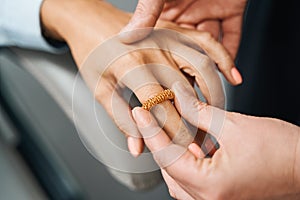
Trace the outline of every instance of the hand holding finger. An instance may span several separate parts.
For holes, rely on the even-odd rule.
[[[128,24],[122,29],[120,36],[120,40],[125,43],[133,43],[143,39],[148,36],[151,32],[152,29],[146,29],[144,28],[154,27],[158,19],[163,8],[163,6],[165,2],[165,0],[139,0],[136,9],[132,18]],[[132,31],[136,29],[144,29],[144,31],[140,31],[139,34],[136,34]]]

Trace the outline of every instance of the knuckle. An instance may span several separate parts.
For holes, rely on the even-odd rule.
[[[203,32],[202,35],[203,40],[205,41],[209,41],[214,40],[213,34],[209,32]]]
[[[129,52],[126,56],[126,60],[131,63],[134,62],[138,64],[141,64],[145,62],[145,56],[142,52],[138,51],[132,51],[134,52]]]
[[[108,82],[104,82],[100,84],[99,84],[95,91],[93,95],[96,100],[101,104],[103,104],[103,103],[111,100],[111,92],[115,89],[112,85],[107,83]]]
[[[145,54],[139,51],[131,51],[133,52],[128,52],[127,54],[123,56],[113,63],[112,68],[112,72],[113,76],[119,79],[124,76],[136,67],[145,63]],[[119,67],[121,66],[127,66],[125,67]]]
[[[207,104],[198,100],[199,99],[194,98],[192,101],[192,105],[195,110],[195,112],[199,113],[206,112],[208,107],[207,108]]]
[[[201,60],[201,68],[208,68],[212,66],[213,64],[212,60],[207,56],[206,55],[202,57]]]
[[[104,96],[105,98],[105,93],[106,93],[104,89],[98,89],[94,94],[95,99],[100,103],[102,103],[103,99]]]

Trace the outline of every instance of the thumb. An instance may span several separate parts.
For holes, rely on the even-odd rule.
[[[132,112],[134,119],[137,124],[137,126],[143,137],[146,145],[152,153],[154,158],[158,165],[166,171],[169,176],[178,182],[184,183],[184,185],[189,186],[196,181],[198,186],[201,179],[203,183],[208,183],[204,178],[206,177],[200,177],[202,173],[201,172],[203,167],[207,166],[210,162],[208,159],[204,159],[203,156],[199,159],[193,155],[190,151],[188,151],[183,147],[179,145],[173,143],[164,130],[160,128],[155,119],[150,112],[145,110],[141,108],[135,107]],[[177,133],[180,134],[180,131]]]
[[[189,122],[193,125],[208,133],[212,134],[219,142],[222,142],[221,137],[222,129],[226,119],[226,111],[220,109],[206,104],[206,103],[202,102],[197,98],[195,97],[190,88],[180,82],[177,82],[172,85],[172,89],[175,94],[175,105],[180,114]]]
[[[154,27],[162,11],[165,1],[166,0],[139,0],[135,11],[129,23],[122,30],[120,34],[120,40],[124,43],[133,43],[143,39],[148,36],[151,32],[152,30],[153,29],[148,27]],[[134,32],[135,29],[143,29],[139,31],[138,30],[138,34],[135,30]]]

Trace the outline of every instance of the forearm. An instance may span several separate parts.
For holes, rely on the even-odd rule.
[[[106,2],[97,0],[45,0],[41,8],[41,20],[47,36],[59,40],[66,41],[70,48],[77,64],[80,65],[87,54],[100,43],[106,39],[119,32],[129,20],[130,15],[124,12],[119,10]]]

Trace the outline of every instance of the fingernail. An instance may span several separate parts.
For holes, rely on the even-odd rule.
[[[231,69],[231,74],[234,79],[236,83],[237,84],[241,84],[242,83],[242,79],[241,75],[237,69],[237,67],[236,69],[235,67]]]
[[[139,127],[144,127],[148,126],[151,122],[151,120],[150,113],[147,111],[139,107],[135,107],[132,111],[133,117],[135,121]]]
[[[141,152],[139,147],[138,140],[130,136],[127,138],[128,148],[129,150],[132,155],[132,156],[137,157],[139,156]]]
[[[173,91],[174,89],[175,95],[176,93],[179,94],[186,96],[189,96],[194,95],[190,92],[190,88],[188,88],[188,86],[183,83],[178,81],[179,82],[174,83],[172,87]]]

